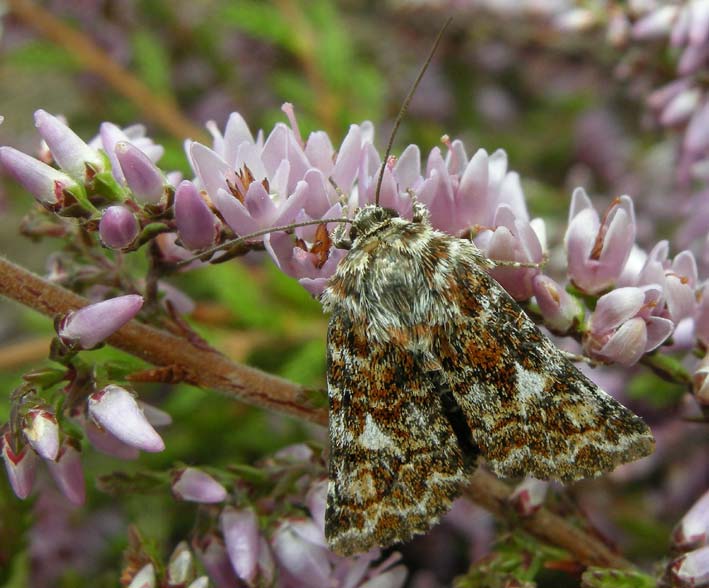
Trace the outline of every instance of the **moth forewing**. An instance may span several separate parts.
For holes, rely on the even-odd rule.
[[[485,271],[493,265],[469,242],[433,230],[424,214],[416,223],[397,218],[394,212],[371,205],[359,210],[353,221],[353,243],[321,298],[325,310],[332,313],[328,333],[328,390],[330,406],[330,474],[325,533],[332,549],[345,555],[404,541],[429,529],[446,512],[472,472],[479,451],[498,475],[567,480],[593,476],[650,453],[654,443],[647,425],[581,374]]]

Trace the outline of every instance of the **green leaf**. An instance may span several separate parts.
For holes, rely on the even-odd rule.
[[[201,286],[211,290],[211,294],[232,311],[242,325],[249,327],[277,330],[281,327],[280,315],[265,298],[265,290],[262,285],[257,283],[245,266],[236,261],[227,263],[214,265],[209,267],[209,275],[202,274],[196,279],[202,282]]]
[[[305,385],[311,385],[316,382],[321,381],[325,370],[326,349],[324,339],[309,341],[303,344],[296,352],[281,368],[279,375],[289,380]]]
[[[224,21],[244,32],[248,33],[256,38],[269,41],[291,51],[295,50],[297,46],[297,36],[293,34],[292,26],[286,20],[282,12],[276,7],[265,2],[250,0],[242,0],[237,3],[227,3],[221,12],[221,16]]]
[[[619,570],[591,567],[586,570],[582,576],[582,588],[655,588],[657,584],[654,578],[638,571],[628,570]]]
[[[153,92],[163,96],[168,96],[172,94],[172,87],[170,77],[170,57],[166,52],[163,44],[157,36],[146,30],[136,32],[133,38],[133,45],[135,64],[141,78]]]
[[[525,533],[515,529],[514,533],[503,537],[491,555],[473,564],[465,575],[457,577],[454,582],[454,588],[507,588],[512,585],[518,588],[535,588],[537,576],[542,572],[546,572],[544,566],[546,562],[568,559],[568,554],[563,550],[540,543]]]
[[[76,62],[69,53],[63,50],[53,43],[39,40],[37,41],[31,41],[16,49],[3,55],[3,60],[6,65],[11,65],[29,69],[45,69],[55,71],[59,69],[65,70],[68,73],[77,69]]]

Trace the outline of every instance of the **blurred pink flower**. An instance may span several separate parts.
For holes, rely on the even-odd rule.
[[[80,505],[84,504],[85,498],[85,482],[80,457],[80,447],[76,441],[67,438],[62,445],[55,461],[49,460],[44,460],[57,486],[68,501],[75,505]]]
[[[648,286],[642,288],[626,287],[616,289],[598,299],[596,307],[589,320],[589,329],[584,338],[584,350],[592,357],[596,357],[626,365],[633,365],[646,353],[656,348],[672,333],[674,326],[671,320],[651,315],[654,307],[662,302],[662,292],[658,287]]]
[[[172,490],[174,495],[181,500],[205,503],[218,503],[224,501],[227,496],[227,492],[223,486],[212,477],[206,473],[194,467],[188,467],[174,471],[172,475]]]
[[[528,476],[522,483],[516,486],[509,499],[517,512],[523,517],[530,516],[539,510],[544,503],[550,482],[535,479]]]
[[[677,548],[685,551],[697,548],[708,543],[709,543],[709,490],[698,499],[682,518],[672,534],[672,541]]]
[[[693,588],[698,588],[709,585],[709,546],[706,546],[684,554],[672,561],[669,565],[669,569],[673,577],[679,584],[679,586],[685,586]]]

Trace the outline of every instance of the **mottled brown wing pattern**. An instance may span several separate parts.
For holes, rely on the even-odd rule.
[[[529,475],[542,479],[572,480],[596,476],[651,453],[654,447],[653,435],[643,421],[599,388],[580,372],[536,326],[496,281],[475,264],[473,257],[462,255],[449,279],[449,293],[460,309],[459,319],[433,337],[435,351],[455,399],[465,416],[472,433],[473,441],[496,474],[505,477]]]
[[[471,459],[464,457],[451,425],[445,418],[440,394],[436,387],[437,375],[426,372],[420,357],[395,343],[381,342],[374,346],[367,338],[367,324],[355,322],[343,307],[335,310],[330,320],[328,335],[328,384],[330,408],[329,432],[330,436],[329,479],[325,532],[331,549],[343,555],[366,551],[378,545],[388,545],[409,540],[413,535],[427,531],[449,507],[472,471]]]
[[[570,480],[594,476],[652,452],[654,442],[647,425],[583,376],[484,269],[493,266],[472,243],[433,230],[423,214],[423,222],[409,222],[384,209],[372,206],[361,208],[353,221],[356,239],[321,298],[325,311],[332,313],[328,335],[328,389],[330,400],[330,477],[325,532],[332,549],[345,555],[406,540],[429,529],[448,508],[472,470],[476,456],[480,453],[498,475]]]

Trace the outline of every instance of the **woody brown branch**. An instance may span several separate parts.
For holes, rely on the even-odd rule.
[[[189,383],[202,388],[210,388],[247,403],[323,425],[327,425],[327,411],[308,404],[306,390],[301,386],[251,367],[236,363],[216,351],[197,347],[187,340],[133,320],[108,339],[109,344],[154,365],[175,368]],[[518,523],[528,532],[541,540],[565,549],[582,564],[616,568],[630,568],[630,563],[615,553],[605,544],[546,509],[542,508],[533,516],[519,519]],[[0,257],[0,294],[50,317],[66,313],[89,304],[88,300]],[[466,495],[481,506],[499,517],[509,520],[518,520],[510,504],[511,487],[479,468],[471,479]]]

